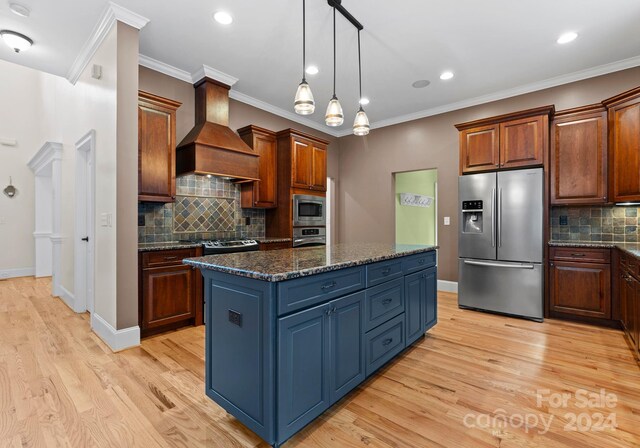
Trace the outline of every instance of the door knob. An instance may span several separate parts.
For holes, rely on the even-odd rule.
[[[89,241],[89,237],[88,236],[83,238],[80,240],[87,242]]]

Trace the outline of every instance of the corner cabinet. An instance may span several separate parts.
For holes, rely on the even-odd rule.
[[[607,202],[607,120],[606,109],[600,104],[558,112],[555,116],[551,128],[551,163],[550,167],[551,187],[551,205],[600,205]]]
[[[283,152],[282,157],[290,158],[290,162],[285,165],[290,165],[291,188],[312,190],[318,192],[326,192],[327,162],[327,142],[291,129],[288,129],[277,133],[278,143],[278,150]]]
[[[176,112],[181,103],[139,90],[138,100],[138,201],[165,202],[174,202],[176,193],[176,167],[175,163],[176,153]]]
[[[612,202],[635,202],[640,201],[640,87],[604,101],[603,104],[608,108],[609,134],[609,175],[610,179],[609,190]]]
[[[255,151],[260,156],[258,164],[259,168],[259,181],[253,182],[243,183],[241,187],[241,208],[274,208],[278,206],[277,189],[277,158],[276,137],[274,132],[256,126],[250,125],[238,130],[238,133],[245,143]]]
[[[459,138],[459,154],[460,174],[465,174],[506,169],[542,166],[548,151],[549,141],[549,118],[554,112],[553,105],[460,124],[455,127],[460,131]]]

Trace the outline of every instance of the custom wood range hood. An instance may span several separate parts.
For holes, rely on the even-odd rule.
[[[258,155],[234,132],[229,127],[229,86],[206,77],[194,84],[195,92],[195,126],[176,148],[176,175],[192,174],[213,175],[230,178],[238,182],[246,182],[259,180]]]

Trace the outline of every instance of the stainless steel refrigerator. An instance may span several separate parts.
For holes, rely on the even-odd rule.
[[[543,259],[543,170],[539,168],[460,176],[459,181],[459,274],[458,297],[460,307],[491,311],[538,320],[543,319],[543,286],[544,282]]]

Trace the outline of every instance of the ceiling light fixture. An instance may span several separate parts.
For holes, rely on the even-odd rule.
[[[313,65],[311,65],[306,69],[306,73],[310,75],[316,75],[319,71],[318,67]]]
[[[368,134],[370,130],[370,126],[368,118],[362,106],[362,81],[361,58],[361,51],[360,30],[358,30],[358,63],[359,85],[359,90],[360,106],[355,118],[353,126],[353,131],[354,135],[359,136],[364,136]]]
[[[215,21],[223,25],[228,25],[232,23],[233,21],[233,17],[228,13],[223,11],[219,11],[215,13],[214,13],[213,17]]]
[[[334,5],[333,10],[333,82],[333,95],[328,105],[325,116],[325,122],[327,126],[335,127],[343,125],[344,120],[344,116],[342,108],[336,94],[336,9]]]
[[[0,36],[4,41],[14,52],[18,53],[26,51],[33,45],[33,41],[28,37],[20,33],[8,30],[0,30]]]
[[[557,43],[560,44],[565,44],[574,41],[578,36],[578,34],[574,32],[568,32],[563,34],[557,39]]]
[[[18,3],[13,2],[9,4],[9,6],[10,10],[15,14],[22,17],[29,17],[30,13],[30,9],[26,6]]]
[[[440,75],[440,79],[443,80],[448,80],[453,78],[454,76],[453,72],[449,71],[445,71]]]
[[[306,59],[306,0],[303,0],[303,41],[302,80],[298,86],[294,100],[294,109],[297,114],[304,115],[311,115],[315,110],[315,103],[312,92],[309,85],[306,81],[305,75]]]

